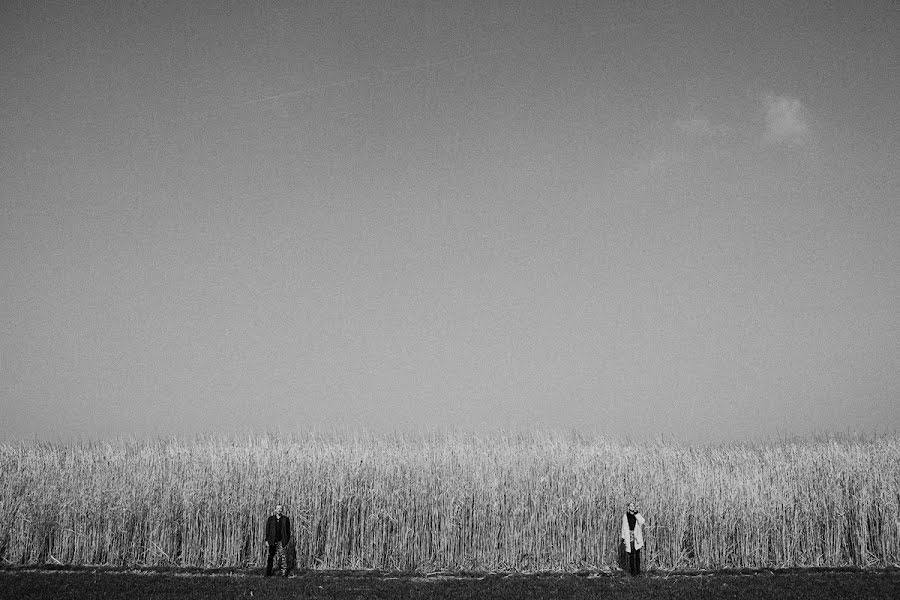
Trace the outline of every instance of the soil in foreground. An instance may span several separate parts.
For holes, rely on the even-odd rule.
[[[653,599],[843,599],[857,598],[895,600],[900,597],[900,570],[847,571],[822,571],[800,570],[705,574],[650,574],[635,578],[619,575],[556,574],[508,575],[503,574],[424,577],[358,573],[305,572],[286,578],[265,578],[255,573],[126,571],[105,569],[40,569],[0,568],[0,599],[150,599],[209,600],[306,598],[315,599],[451,599],[455,600],[579,599],[595,598],[632,600]]]

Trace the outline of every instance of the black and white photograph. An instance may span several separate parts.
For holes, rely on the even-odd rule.
[[[0,599],[543,599],[897,599],[900,591],[900,4],[895,0],[853,2],[666,0],[1,0],[0,5]]]

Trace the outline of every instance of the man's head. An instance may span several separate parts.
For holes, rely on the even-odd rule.
[[[275,514],[280,517],[282,515],[283,511],[283,505],[281,504],[276,504],[274,510]]]

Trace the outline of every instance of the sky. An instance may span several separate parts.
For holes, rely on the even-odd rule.
[[[0,12],[0,440],[135,437],[323,429],[546,429],[703,442],[831,432],[897,432],[900,427],[900,57],[900,6],[895,2],[376,2],[54,2],[5,0]]]

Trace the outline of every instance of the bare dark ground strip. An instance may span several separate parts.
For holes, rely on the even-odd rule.
[[[872,570],[789,570],[706,573],[653,573],[636,578],[621,575],[559,574],[442,574],[423,576],[361,572],[304,572],[288,578],[263,578],[255,571],[221,570],[137,571],[102,568],[70,568],[44,569],[9,567],[0,569],[0,598],[43,599],[61,600],[78,598],[156,600],[176,599],[201,600],[312,598],[319,599],[435,599],[508,600],[548,598],[602,599],[748,599],[771,598],[809,599],[856,598],[895,600],[900,597],[900,569]]]

